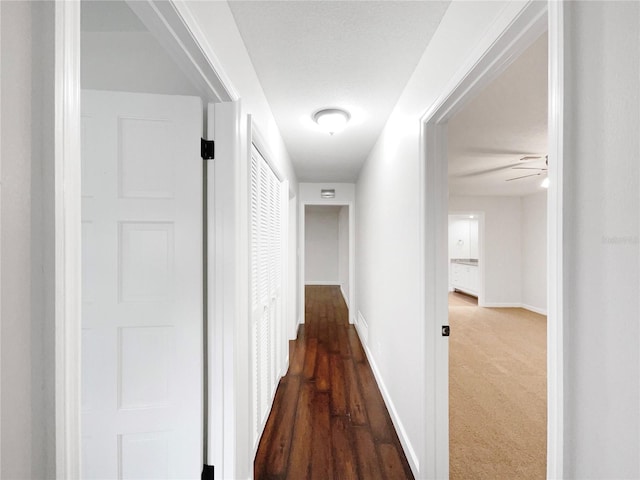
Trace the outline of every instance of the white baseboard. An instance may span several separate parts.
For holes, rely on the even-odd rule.
[[[289,359],[289,354],[287,353],[286,359],[285,359],[282,370],[280,373],[279,378],[283,378],[287,374],[289,366],[289,362],[290,358]],[[289,350],[289,345],[287,341],[287,350]]]
[[[359,310],[357,314],[356,327],[357,332],[358,330],[359,337],[363,345],[368,345],[369,337],[369,329],[368,324],[360,311]]]
[[[334,280],[327,280],[325,281],[305,281],[305,285],[314,286],[339,286],[341,282]]]
[[[485,302],[481,307],[492,308],[520,308],[528,310],[538,314],[546,316],[547,314],[547,310],[521,303],[507,303],[493,302],[489,303]]]
[[[419,461],[414,448],[409,439],[403,424],[399,417],[394,404],[389,394],[373,356],[371,351],[367,345],[361,340],[368,360],[379,388],[382,394],[384,401],[389,412],[394,426],[413,473],[416,478],[419,478]],[[360,324],[360,319],[363,318],[359,312],[358,319],[358,324]],[[356,329],[356,330],[360,338],[360,332]]]
[[[521,308],[523,304],[519,303],[515,303],[495,302],[484,302],[483,307],[490,308]]]
[[[522,308],[541,315],[547,316],[547,311],[548,310],[537,307],[525,304],[522,304],[521,307]]]
[[[340,290],[343,298],[347,306],[348,309],[349,307],[349,301],[346,294],[345,293],[343,288],[343,284],[340,284]]]

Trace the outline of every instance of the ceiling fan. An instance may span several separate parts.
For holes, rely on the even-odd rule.
[[[507,164],[481,170],[474,171],[455,174],[451,176],[459,178],[467,178],[476,177],[499,172],[504,170],[515,169],[527,169],[538,170],[538,172],[506,180],[509,181],[530,176],[538,175],[547,170],[545,167],[530,167],[522,166],[522,162],[531,162],[545,158],[546,167],[548,164],[547,156],[535,155],[524,155],[519,158],[514,164],[512,160]],[[492,156],[509,154],[513,155],[514,151],[492,151]],[[486,154],[489,152],[482,151],[481,154]],[[517,152],[521,155],[522,155],[522,152]]]
[[[548,170],[548,155],[545,155],[545,167],[532,167],[512,166],[511,169],[530,170],[536,170],[537,172],[532,173],[504,180],[509,181],[517,180],[534,176],[538,176],[545,175]],[[524,156],[519,159],[523,162],[539,160],[543,158],[542,156]]]

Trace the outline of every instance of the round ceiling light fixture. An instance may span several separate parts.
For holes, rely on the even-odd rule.
[[[331,135],[344,129],[351,117],[347,111],[336,108],[325,108],[327,109],[322,109],[316,112],[312,115],[313,120],[324,130],[328,132]]]

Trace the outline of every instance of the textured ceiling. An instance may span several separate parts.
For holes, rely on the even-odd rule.
[[[230,7],[290,154],[300,181],[313,182],[354,182],[363,162],[375,143],[390,113],[448,7],[449,2],[421,1],[230,1]],[[339,107],[348,109],[353,119],[345,130],[332,136],[314,129],[310,118],[312,113],[324,107]]]
[[[521,196],[541,191],[542,175],[511,181],[506,179],[539,172],[535,170],[512,169],[511,166],[544,167],[547,148],[547,38],[546,33],[536,41],[495,80],[450,121],[448,126],[449,142],[449,192],[453,195],[498,195]],[[541,160],[526,162],[519,161],[524,155],[541,155]]]

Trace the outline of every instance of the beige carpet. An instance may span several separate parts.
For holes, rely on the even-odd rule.
[[[451,480],[466,479],[543,479],[546,475],[546,317],[522,309],[506,308],[494,309],[478,307],[473,298],[453,292],[450,296],[449,309],[451,330],[450,345],[450,476]]]

